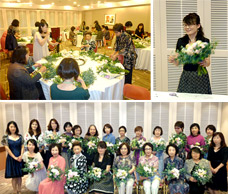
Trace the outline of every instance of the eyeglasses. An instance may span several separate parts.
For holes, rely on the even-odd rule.
[[[145,148],[145,150],[153,150],[150,148]]]

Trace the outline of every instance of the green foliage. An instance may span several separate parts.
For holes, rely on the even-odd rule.
[[[179,170],[180,169],[175,168],[175,164],[172,164],[168,163],[166,168],[163,172],[163,175],[166,177],[167,181],[171,181],[173,179],[179,179],[180,176],[184,176],[184,175],[186,172],[184,168],[183,168]]]
[[[127,70],[123,69],[118,66],[116,66],[110,63],[106,63],[108,64],[105,64],[101,66],[100,65],[97,69],[97,73],[103,72],[107,73],[118,74],[123,73],[127,74],[130,72]]]
[[[130,177],[130,174],[128,173],[130,169],[129,167],[120,167],[117,169],[118,168],[113,169],[114,174],[114,178],[115,182],[119,188],[121,182],[125,183],[125,185]]]
[[[156,171],[156,169],[154,167],[146,165],[143,165],[139,164],[136,169],[136,170],[139,174],[140,176],[145,177],[151,177],[155,175]]]
[[[197,180],[198,185],[204,185],[209,182],[210,182],[210,179],[208,175],[209,174],[207,169],[199,166],[195,167],[195,168],[192,174],[192,175],[195,180]]]
[[[17,42],[26,42],[28,41],[23,38],[19,38],[18,40],[17,38]]]
[[[56,75],[56,70],[53,64],[54,63],[47,63],[42,65],[45,66],[47,68],[46,72],[44,72],[42,77],[44,77],[42,78],[48,80],[54,78]]]
[[[50,63],[56,61],[58,57],[62,57],[62,54],[60,53],[55,53],[46,57],[44,58]]]

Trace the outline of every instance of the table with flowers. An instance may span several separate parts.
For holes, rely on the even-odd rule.
[[[18,46],[26,46],[28,44],[32,43],[33,39],[33,37],[32,36],[28,36],[26,37],[22,37],[18,39],[17,38]]]
[[[87,52],[72,51],[68,51],[64,50],[60,52],[60,56],[55,58],[57,59],[52,62],[52,67],[50,68],[47,65],[47,74],[54,74],[46,79],[44,74],[40,81],[44,94],[47,100],[51,100],[50,93],[50,87],[53,83],[57,83],[56,80],[60,80],[61,78],[55,75],[57,73],[55,72],[50,72],[50,69],[53,71],[58,67],[63,58],[68,57],[74,58],[78,62],[80,69],[81,74],[86,73],[83,75],[88,77],[84,77],[81,75],[85,81],[92,83],[88,88],[90,95],[90,100],[122,100],[123,98],[124,75],[124,68],[121,63],[117,62],[113,65],[119,68],[119,70],[123,72],[117,73],[110,73],[109,69],[107,72],[101,71],[104,66],[105,68],[108,62],[105,56],[97,53],[92,52],[93,58],[85,53]],[[48,60],[43,58],[36,63],[48,64]],[[95,77],[93,78],[90,77]]]

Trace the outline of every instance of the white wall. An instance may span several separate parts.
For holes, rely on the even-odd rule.
[[[90,30],[93,25],[94,27],[94,21],[97,20],[101,26],[102,24],[103,26],[105,19],[105,15],[111,14],[115,14],[116,18],[116,23],[121,23],[124,25],[128,20],[132,21],[133,25],[133,27],[129,30],[135,30],[140,22],[144,24],[144,30],[148,32],[151,32],[151,20],[150,16],[151,10],[151,6],[149,5],[145,5],[141,6],[125,7],[108,9],[96,10],[84,11],[82,12],[83,18],[86,22],[86,25],[90,26]],[[110,29],[112,29],[112,26],[109,26]]]
[[[114,134],[117,138],[118,134],[118,127],[122,125],[126,125],[128,132],[128,137],[132,138],[134,135],[134,128],[139,125],[144,127],[144,135],[147,139],[151,139],[153,128],[158,125],[163,128],[163,137],[167,140],[170,135],[174,132],[174,123],[178,120],[182,120],[185,124],[184,132],[189,136],[190,131],[189,127],[194,122],[198,122],[201,127],[201,134],[205,137],[205,129],[208,124],[214,124],[218,130],[224,132],[228,138],[227,132],[228,122],[227,113],[228,115],[228,103],[203,103],[199,102],[195,103],[178,103],[174,102],[170,103],[146,102],[95,102],[89,102],[85,103],[79,102],[18,102],[0,102],[0,138],[4,134],[8,121],[15,120],[18,124],[21,133],[26,134],[30,120],[34,118],[39,120],[43,131],[46,130],[48,123],[51,118],[55,118],[59,121],[61,132],[63,132],[63,126],[66,121],[70,121],[73,125],[78,124],[82,126],[84,136],[90,124],[95,124],[97,127],[101,138],[103,134],[102,131],[104,123],[110,123],[114,129]]]

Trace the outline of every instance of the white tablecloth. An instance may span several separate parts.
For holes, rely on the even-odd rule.
[[[77,43],[76,47],[81,47],[81,43],[83,39],[83,35],[77,35]]]
[[[151,47],[146,47],[148,48],[136,48],[136,52],[138,56],[137,60],[136,61],[135,69],[149,70],[150,72],[151,68]]]
[[[93,84],[94,85],[90,85],[89,90],[90,96],[89,100],[122,100],[123,98],[124,77],[123,75],[120,76],[114,79],[107,79],[99,76],[96,72],[96,67],[101,65],[101,64],[95,61],[91,61],[90,57],[85,57],[86,61],[85,65],[79,67],[81,72],[88,70],[90,68],[94,71],[97,77],[97,78]],[[50,86],[52,85],[53,81],[49,80],[45,80],[41,79],[40,82],[41,83],[46,100],[51,100],[50,93]],[[58,66],[62,59],[59,59],[55,64],[56,68]],[[41,60],[37,62],[42,63],[48,62],[44,59]],[[120,64],[119,64],[119,65],[123,66]]]
[[[163,92],[153,91],[155,92],[151,92],[151,100],[156,101],[168,102],[171,101],[180,101],[184,102],[189,101],[198,101],[215,102],[228,102],[228,96],[224,95],[218,95],[200,94],[185,93],[169,92]]]
[[[69,40],[69,31],[65,31],[67,32],[64,31],[62,32],[61,33],[62,37],[62,41],[67,41],[68,38]]]
[[[20,37],[25,40],[27,41],[25,42],[18,42],[18,46],[26,46],[26,45],[31,43],[31,40],[34,38],[31,36],[27,36],[29,37]]]

